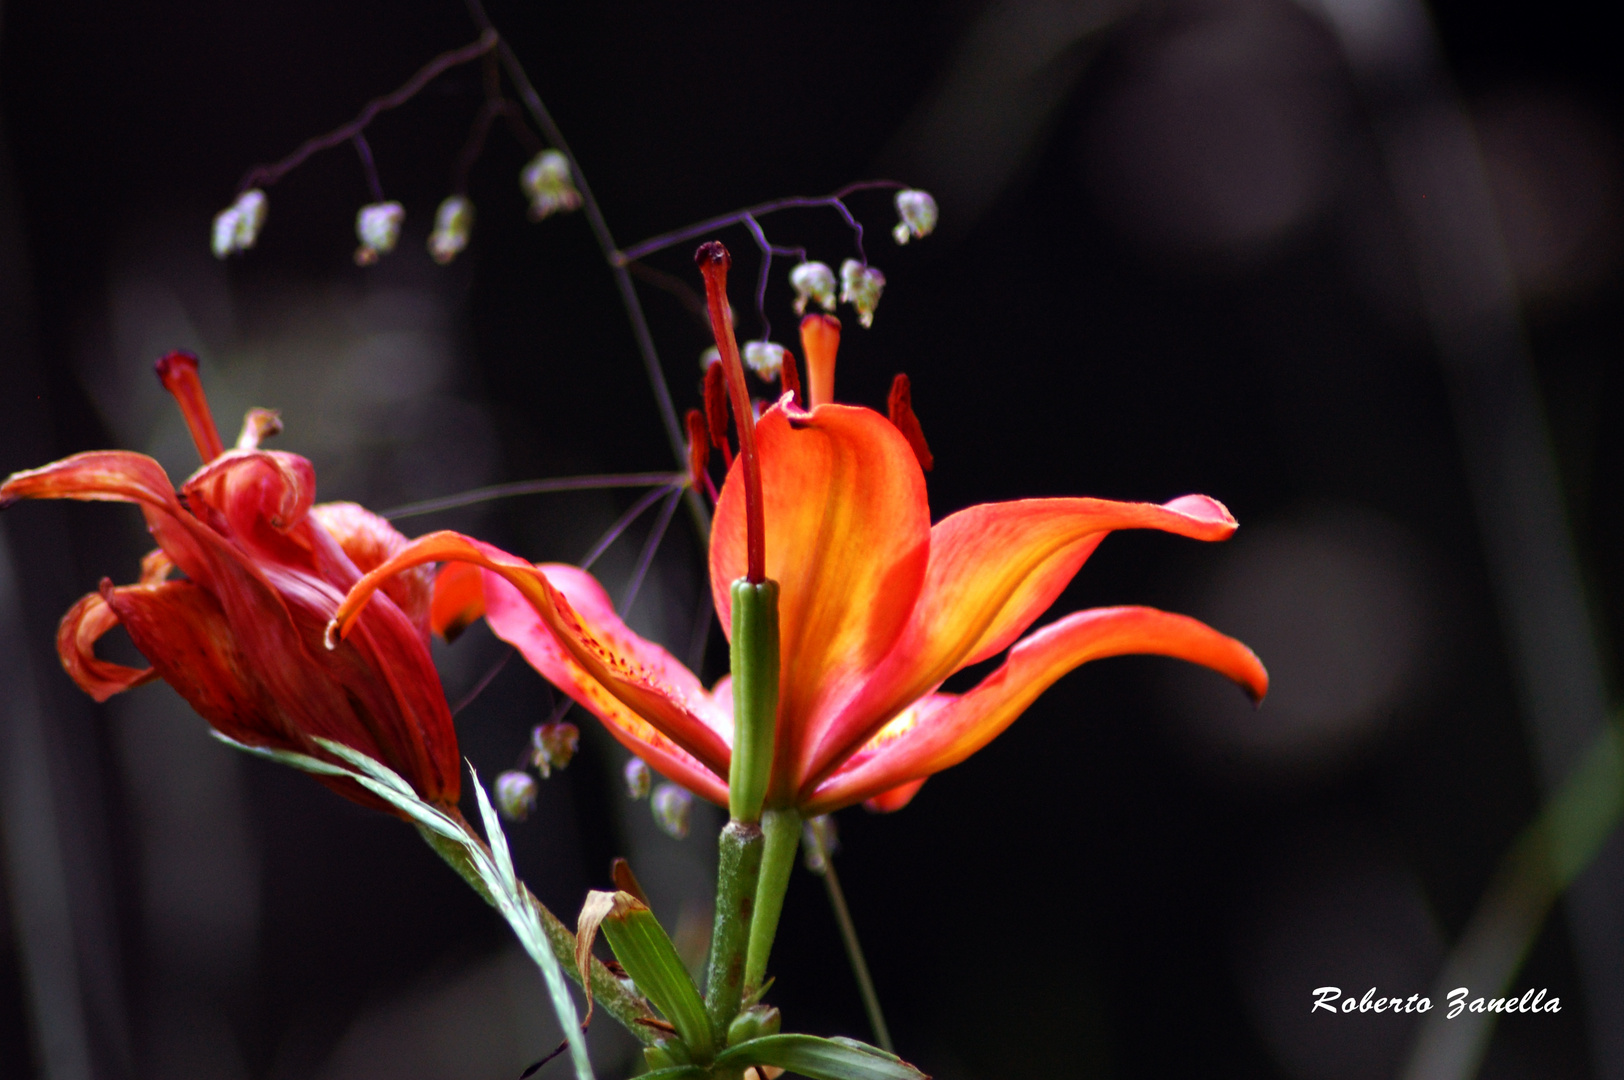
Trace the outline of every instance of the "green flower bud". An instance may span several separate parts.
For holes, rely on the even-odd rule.
[[[727,1035],[727,1046],[733,1046],[751,1039],[779,1033],[781,1025],[781,1014],[778,1008],[762,1004],[755,1004],[741,1011],[729,1025]]]

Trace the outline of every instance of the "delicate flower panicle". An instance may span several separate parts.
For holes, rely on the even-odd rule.
[[[517,823],[525,821],[535,809],[539,789],[535,779],[527,772],[515,770],[502,772],[497,778],[494,785],[494,798],[498,809],[505,819]]]
[[[552,722],[536,726],[531,732],[531,763],[543,778],[550,778],[552,771],[563,771],[572,760],[578,748],[579,732],[575,725],[565,722]]]
[[[814,300],[827,312],[833,312],[837,302],[836,294],[837,282],[833,269],[821,262],[801,262],[790,271],[790,282],[796,293],[796,298],[793,305],[796,315],[804,315],[809,302]]]
[[[662,783],[654,790],[651,800],[651,809],[656,822],[662,830],[675,839],[685,839],[689,833],[693,794],[673,783]]]
[[[396,200],[365,205],[358,211],[356,219],[356,232],[360,245],[353,256],[357,266],[369,266],[375,264],[381,255],[391,253],[397,244],[405,214],[403,206]]]
[[[898,245],[905,245],[912,238],[922,238],[933,232],[938,220],[938,209],[935,200],[929,193],[915,189],[905,189],[897,192],[894,200],[900,219],[891,234]]]
[[[241,193],[231,206],[217,214],[213,222],[212,247],[215,258],[224,259],[230,255],[253,248],[266,217],[268,205],[265,193],[256,187]]]
[[[652,772],[647,764],[641,758],[633,757],[624,766],[624,777],[629,799],[640,800],[649,796],[652,783]]]
[[[842,263],[840,274],[842,284],[840,300],[850,304],[856,309],[859,323],[866,328],[872,327],[874,313],[885,285],[885,278],[882,272],[873,267],[865,265],[852,258]]]
[[[530,202],[529,214],[532,220],[539,222],[556,212],[569,212],[578,209],[582,203],[582,197],[572,178],[567,158],[558,150],[550,149],[539,152],[521,171],[520,185]]]
[[[474,216],[472,203],[463,195],[452,195],[443,200],[437,209],[434,228],[428,240],[428,250],[435,261],[442,265],[448,264],[467,247]]]
[[[767,381],[775,381],[779,379],[786,353],[785,347],[771,342],[758,341],[747,343],[742,350],[745,363],[757,376]]]

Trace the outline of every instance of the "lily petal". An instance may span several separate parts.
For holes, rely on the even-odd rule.
[[[808,414],[788,412],[782,403],[768,410],[755,427],[765,502],[766,573],[780,584],[780,698],[771,802],[788,797],[802,774],[809,738],[844,701],[860,691],[904,628],[924,579],[929,557],[929,512],[923,475],[906,439],[885,418],[869,409],[823,404]],[[718,501],[709,554],[713,595],[723,629],[731,633],[730,585],[746,571],[745,509],[742,477],[733,470]]]
[[[727,758],[717,760],[714,767],[689,753],[605,689],[562,646],[521,592],[498,574],[486,570],[482,592],[487,599],[487,621],[496,636],[517,648],[538,672],[603,721],[618,741],[668,778],[714,802],[726,805]],[[631,664],[652,672],[726,745],[731,742],[731,716],[717,709],[697,678],[659,646],[636,635],[619,618],[607,593],[592,575],[574,566],[548,563],[537,567],[565,599],[594,638]]]
[[[1128,654],[1163,655],[1198,663],[1224,674],[1259,701],[1268,689],[1268,674],[1249,648],[1192,618],[1145,607],[1117,607],[1080,611],[1041,629],[1016,645],[1003,665],[961,698],[933,695],[911,709],[917,716],[885,725],[875,737],[803,800],[805,814],[825,813],[888,792],[902,784],[926,777],[965,760],[1007,728],[1039,695],[1063,675],[1089,660]]]
[[[888,813],[897,811],[908,805],[925,783],[925,779],[921,778],[901,785],[863,801],[865,809],[878,813]]]
[[[326,633],[330,644],[349,631],[376,590],[391,576],[410,567],[437,561],[462,561],[479,565],[515,588],[554,639],[592,682],[720,777],[726,775],[730,752],[722,736],[699,715],[709,710],[696,680],[676,663],[651,662],[652,654],[632,645],[636,637],[623,627],[596,625],[578,613],[542,569],[492,546],[450,531],[422,536],[361,579],[344,599]],[[488,607],[495,607],[489,576],[484,587]]]
[[[1196,539],[1221,540],[1233,534],[1237,524],[1220,502],[1194,494],[1162,505],[1083,498],[1034,499],[976,505],[945,518],[931,529],[929,569],[905,630],[860,697],[853,700],[821,735],[801,784],[827,776],[889,717],[935,688],[953,672],[1002,652],[1053,603],[1107,534],[1120,529],[1152,528]]]
[[[58,628],[57,648],[64,669],[77,685],[100,704],[114,695],[158,678],[158,672],[153,668],[138,669],[102,660],[94,654],[94,644],[119,622],[118,617],[99,593],[91,593],[80,599],[64,616]]]
[[[458,562],[442,565],[434,580],[430,617],[430,629],[448,642],[455,640],[470,625],[484,615],[483,571],[472,564]],[[366,567],[368,572],[375,567]]]

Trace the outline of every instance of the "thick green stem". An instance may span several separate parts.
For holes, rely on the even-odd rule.
[[[764,844],[763,831],[759,825],[731,820],[720,834],[718,884],[712,945],[706,987],[706,1008],[719,1045],[725,1045],[728,1026],[738,1012],[743,990],[747,947],[749,942]]]
[[[607,1011],[644,1045],[651,1045],[661,1033],[655,1013],[644,1000],[594,957],[590,966],[591,990],[597,1004]],[[579,984],[580,980],[575,958],[577,936],[525,887],[525,891],[535,909],[551,950],[568,976]],[[419,826],[419,832],[433,849],[486,901],[495,905],[478,873],[469,864],[463,847]]]
[[[755,899],[755,915],[751,927],[744,974],[744,992],[751,995],[761,986],[764,979],[801,833],[802,818],[793,808],[766,812],[761,820],[765,841]]]
[[[755,584],[741,578],[731,585],[731,659],[734,701],[734,742],[729,772],[729,810],[734,821],[759,822],[771,774],[779,687],[779,652],[778,584],[770,579]]]

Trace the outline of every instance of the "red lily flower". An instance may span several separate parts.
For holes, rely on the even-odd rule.
[[[1193,619],[1144,607],[1101,608],[1074,613],[1020,638],[1061,592],[1109,531],[1146,527],[1204,540],[1226,539],[1237,525],[1222,504],[1197,494],[1159,505],[1080,498],[1023,500],[970,507],[931,526],[923,473],[911,441],[890,420],[868,409],[820,401],[832,380],[831,318],[805,328],[813,408],[803,412],[788,393],[754,425],[764,507],[765,576],[780,583],[781,665],[774,759],[766,805],[820,815],[861,801],[888,811],[905,805],[928,776],[956,764],[986,745],[1059,677],[1088,660],[1123,654],[1163,654],[1213,667],[1260,700],[1267,688],[1267,673],[1248,648]],[[726,678],[711,691],[663,649],[628,630],[599,584],[582,569],[556,564],[536,566],[464,535],[444,531],[417,540],[363,578],[340,609],[334,629],[345,629],[392,575],[434,560],[480,565],[486,618],[497,635],[517,647],[538,671],[602,720],[618,740],[662,774],[710,800],[726,806],[732,727],[732,693]],[[748,556],[744,477],[735,464],[718,500],[708,559],[714,600],[723,628],[731,626],[729,586],[745,573]],[[937,692],[950,674],[1009,649],[1006,663],[963,696]],[[448,575],[444,610],[465,620],[477,607],[468,575]]]
[[[204,464],[176,493],[162,467],[146,455],[120,451],[87,452],[11,476],[0,489],[0,508],[26,497],[131,502],[140,508],[159,547],[144,558],[139,583],[116,588],[107,578],[63,617],[57,647],[67,673],[98,702],[158,677],[167,682],[220,733],[244,743],[328,757],[312,740],[321,736],[370,755],[403,775],[424,799],[453,808],[459,796],[460,766],[452,720],[427,645],[432,583],[426,571],[394,577],[343,648],[330,651],[321,643],[324,629],[349,587],[408,544],[387,522],[353,503],[314,505],[315,477],[310,461],[292,454],[257,450],[259,439],[281,428],[273,412],[250,411],[238,449],[224,450],[197,377],[195,356],[176,352],[158,362],[159,376],[180,404]],[[98,638],[120,624],[153,667],[140,670],[99,659],[93,651]],[[320,778],[354,801],[378,808],[387,806],[347,779]]]

